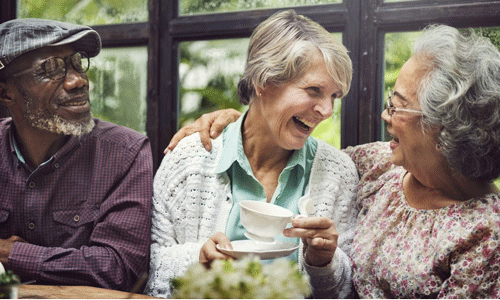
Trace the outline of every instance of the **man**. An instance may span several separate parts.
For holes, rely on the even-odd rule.
[[[149,142],[145,136],[129,129],[92,118],[89,100],[89,82],[86,74],[90,57],[96,56],[102,47],[99,35],[89,27],[39,19],[19,19],[0,24],[0,102],[8,108],[11,118],[0,119],[0,262],[20,276],[22,280],[35,279],[37,283],[87,285],[128,291],[149,266],[150,216],[152,189],[152,160]]]

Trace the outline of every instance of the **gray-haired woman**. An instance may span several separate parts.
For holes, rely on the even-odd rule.
[[[297,219],[292,222],[293,227],[285,230],[287,237],[301,246],[288,258],[297,262],[309,276],[314,296],[335,298],[349,296],[353,290],[349,255],[357,212],[354,201],[358,177],[353,163],[348,156],[323,142],[310,137],[312,130],[322,121],[331,116],[334,100],[348,93],[352,74],[352,66],[346,48],[321,26],[289,9],[275,14],[260,24],[251,35],[245,72],[239,83],[240,102],[249,105],[248,111],[226,130],[214,143],[212,151],[206,152],[199,140],[199,135],[193,135],[181,141],[176,149],[166,155],[155,177],[154,185],[151,260],[149,280],[145,292],[155,296],[167,297],[171,294],[170,279],[183,274],[190,264],[199,261],[208,266],[213,260],[231,258],[216,247],[231,248],[231,241],[246,239],[239,215],[239,201],[244,200],[270,202],[307,217]]]
[[[351,147],[345,150],[355,162],[360,178],[356,202],[361,206],[351,252],[355,285],[359,296],[368,298],[500,298],[500,195],[492,181],[500,175],[500,53],[488,40],[473,33],[461,33],[450,26],[434,25],[426,28],[416,42],[413,55],[402,68],[382,116],[392,140]],[[187,131],[204,130],[206,136],[217,115],[213,113],[176,136],[171,147]],[[221,114],[216,123],[218,127],[229,121],[228,114],[234,114],[234,110]]]

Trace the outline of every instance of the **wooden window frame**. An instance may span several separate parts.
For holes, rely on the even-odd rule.
[[[354,67],[354,71],[351,91],[342,101],[342,121],[341,143],[343,147],[381,140],[382,133],[381,118],[384,59],[384,37],[387,32],[417,31],[431,23],[444,23],[458,28],[471,27],[500,27],[500,1],[484,0],[448,0],[391,2],[385,3],[381,0],[346,0],[341,4],[334,4],[294,7],[297,13],[305,15],[318,22],[328,30],[334,32],[343,32],[343,42],[349,50]],[[92,26],[101,35],[104,47],[148,46],[147,114],[146,131],[151,142],[155,171],[163,157],[163,151],[170,139],[177,130],[178,98],[179,94],[178,64],[179,60],[179,43],[186,41],[249,37],[255,26],[275,12],[285,8],[183,16],[179,16],[178,1],[149,0],[149,22],[138,23]],[[16,17],[16,0],[4,0],[0,5],[0,23]],[[0,106],[0,116],[6,116],[6,109]]]

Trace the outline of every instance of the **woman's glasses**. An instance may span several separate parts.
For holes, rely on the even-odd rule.
[[[421,110],[417,110],[411,109],[401,108],[395,107],[392,101],[393,95],[393,91],[391,88],[388,92],[388,96],[386,110],[389,116],[391,116],[396,112],[404,112],[416,114],[421,115],[423,115],[423,112]]]
[[[77,52],[66,58],[53,57],[48,59],[43,62],[38,66],[27,69],[10,75],[10,76],[15,77],[25,74],[35,69],[40,67],[44,71],[45,75],[53,80],[61,80],[65,78],[67,73],[69,63],[75,71],[82,74],[87,72],[89,68],[90,64],[90,59],[87,53],[83,52]]]

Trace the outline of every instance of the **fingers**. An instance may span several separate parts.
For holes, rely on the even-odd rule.
[[[325,266],[330,262],[334,255],[337,245],[338,235],[333,222],[331,219],[324,217],[301,217],[303,218],[294,219],[292,222],[293,227],[284,230],[283,235],[290,237],[297,237],[301,238],[305,246],[306,262],[311,265],[316,266]]]
[[[200,138],[204,147],[209,151],[211,150],[211,140],[209,134],[210,127],[217,115],[213,112],[208,114],[204,114],[194,122],[181,128],[172,138],[169,144],[163,153],[166,154],[177,146],[178,142],[185,137],[197,132],[201,133],[200,134]]]
[[[211,140],[219,136],[227,125],[237,120],[241,116],[240,112],[234,109],[227,109],[223,110],[218,110],[210,113],[204,114],[194,122],[181,128],[172,138],[164,151],[164,155],[175,148],[181,139],[196,132],[199,132],[201,141],[204,147],[207,151],[211,151],[212,143],[211,145]]]
[[[19,242],[28,243],[25,240],[18,236],[13,236],[9,237],[6,241],[13,242]]]
[[[238,111],[234,109],[224,109],[226,110],[217,111],[217,117],[213,122],[210,129],[210,134],[211,138],[215,138],[220,135],[224,129],[228,125],[233,122],[234,122],[241,116],[241,112]]]
[[[217,259],[232,259],[232,257],[224,254],[224,253],[218,251],[217,246],[225,248],[232,249],[232,247],[229,240],[225,234],[219,232],[213,235],[202,247],[200,251],[199,261],[207,268],[209,268],[212,262]]]
[[[164,151],[164,154],[168,154],[167,153],[175,148],[181,139],[194,133],[197,132],[197,127],[194,123],[181,128],[172,138],[169,144]]]
[[[233,249],[229,239],[225,234],[221,232],[216,232],[211,238],[211,240],[217,245],[218,243],[219,247],[230,249],[232,250]]]

